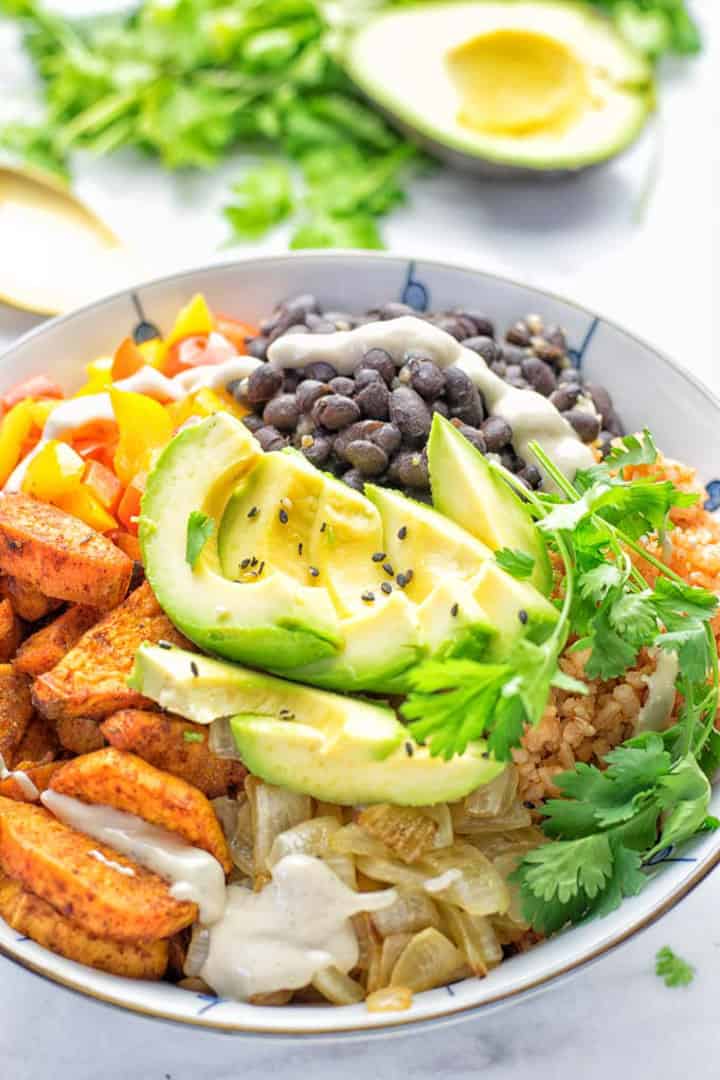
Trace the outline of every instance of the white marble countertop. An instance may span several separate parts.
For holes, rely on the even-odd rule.
[[[119,1080],[131,1075],[150,1080],[210,1080],[270,1074],[282,1080],[305,1070],[316,1080],[335,1080],[339,1065],[347,1077],[416,1080],[482,1076],[492,1080],[544,1080],[581,1075],[586,1080],[623,1076],[705,1080],[717,1077],[720,1042],[714,1004],[720,997],[720,928],[714,927],[720,905],[720,875],[716,874],[657,925],[572,979],[530,1000],[492,1014],[437,1031],[343,1045],[259,1042],[176,1027],[126,1014],[73,995],[0,958],[0,1075],[11,1080]],[[712,346],[718,323],[712,261],[720,236],[719,189],[709,156],[720,126],[711,114],[717,94],[719,12],[712,0],[696,0],[695,7],[710,37],[708,52],[698,62],[668,66],[662,88],[660,119],[635,150],[614,165],[568,183],[543,185],[483,183],[443,171],[417,184],[411,205],[393,218],[386,231],[389,245],[399,250],[457,259],[534,282],[582,301],[648,337],[718,389],[720,384]],[[81,164],[80,189],[127,239],[148,235],[162,241],[177,266],[209,261],[223,237],[216,210],[222,200],[222,178],[166,179],[146,164],[123,157],[111,164]],[[654,953],[667,943],[698,968],[689,988],[668,990],[654,974]],[[21,64],[12,62],[6,29],[0,24],[0,96],[6,103],[24,79]],[[0,306],[0,349],[39,321]],[[654,163],[659,161],[656,186],[644,214],[637,214]],[[265,247],[282,251],[285,238],[279,233]]]

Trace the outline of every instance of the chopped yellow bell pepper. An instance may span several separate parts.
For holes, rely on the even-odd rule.
[[[239,419],[248,414],[249,410],[238,404],[232,396],[224,391],[218,392],[206,387],[204,387],[178,402],[169,403],[166,408],[175,430],[192,417],[205,417],[221,411],[227,411]]]
[[[85,396],[102,392],[108,389],[112,382],[112,373],[113,357],[102,356],[84,366],[88,378],[86,384],[79,389],[74,396]]]
[[[102,533],[117,528],[117,521],[102,505],[85,484],[80,484],[75,490],[56,499],[55,505],[83,521],[92,528]]]
[[[48,418],[55,409],[65,402],[61,400],[56,400],[46,399],[39,401],[33,401],[31,411],[32,421],[34,426],[42,430]]]
[[[68,495],[79,487],[85,470],[85,462],[82,457],[66,443],[56,440],[51,440],[43,446],[30,461],[23,480],[22,488],[26,493],[46,502],[55,502],[58,498]]]
[[[197,335],[210,334],[214,328],[215,323],[212,315],[202,294],[196,294],[180,311],[172,330],[164,342],[168,348],[184,338]]]
[[[161,369],[167,353],[167,345],[161,338],[155,338],[142,343],[138,347],[143,356],[147,365],[159,369]]]
[[[0,425],[0,486],[4,485],[19,462],[23,446],[33,428],[33,408],[36,403],[29,398],[21,401],[10,409],[3,419]]]
[[[153,399],[145,395],[113,388],[110,392],[113,408],[119,431],[119,440],[114,459],[115,472],[124,485],[128,485],[137,474],[148,467],[151,451],[164,446],[170,441],[173,433],[173,423],[165,408]]]

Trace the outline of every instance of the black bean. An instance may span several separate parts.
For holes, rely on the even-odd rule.
[[[511,379],[515,379],[522,378],[522,367],[520,363],[512,363],[507,365],[506,370],[506,378]]]
[[[447,315],[441,315],[433,320],[435,325],[440,329],[454,337],[457,340],[462,340],[475,332],[475,328],[474,323],[467,322],[459,316],[449,314]]]
[[[392,390],[390,404],[390,416],[393,423],[405,437],[419,442],[426,438],[430,430],[432,417],[427,405],[421,396],[409,386],[402,386]]]
[[[360,492],[364,491],[365,478],[359,470],[355,469],[350,469],[344,473],[343,478],[344,483],[356,490]]]
[[[563,383],[550,396],[551,403],[561,412],[565,412],[573,408],[582,392],[582,388],[578,384],[572,383]]]
[[[312,416],[315,422],[334,431],[340,430],[359,420],[361,415],[361,409],[352,398],[337,394],[331,394],[318,399],[313,407]]]
[[[429,404],[432,414],[436,412],[446,418],[448,418],[450,414],[449,408],[446,402],[441,399],[437,399]]]
[[[605,421],[611,417],[613,413],[613,407],[612,400],[608,391],[603,387],[596,384],[587,383],[585,389],[592,400],[603,421]]]
[[[451,367],[445,370],[445,393],[448,403],[451,407],[466,403],[472,399],[475,388],[469,376],[463,371],[456,367]]]
[[[507,367],[506,362],[502,359],[490,363],[490,370],[501,378],[505,378],[507,371]]]
[[[514,364],[520,365],[522,361],[527,354],[527,350],[508,344],[501,345],[502,354],[502,358],[508,366]]]
[[[484,454],[488,451],[486,441],[482,433],[475,427],[467,425],[461,425],[458,429],[463,436],[478,450]]]
[[[539,358],[555,367],[556,369],[560,367],[565,355],[563,350],[547,341],[542,337],[533,337],[531,343],[534,354]]]
[[[247,344],[247,352],[251,357],[264,361],[266,358],[266,354],[269,342],[266,336],[257,336],[249,340]]]
[[[298,387],[296,393],[296,398],[298,406],[301,412],[309,412],[317,400],[321,397],[330,394],[331,390],[328,384],[314,379],[305,379]]]
[[[496,453],[500,451],[510,443],[512,438],[512,428],[502,417],[496,416],[490,416],[484,422],[481,429],[488,451]]]
[[[253,370],[248,377],[247,392],[248,401],[253,404],[268,402],[281,388],[283,384],[283,372],[269,364],[263,363]]]
[[[458,313],[471,320],[475,326],[475,334],[491,338],[495,338],[495,328],[493,323],[484,313],[480,313],[472,310],[463,310]]]
[[[373,432],[369,436],[372,441],[384,450],[387,455],[392,455],[400,448],[402,437],[400,430],[394,424],[383,423]]]
[[[337,371],[331,364],[324,361],[312,361],[304,367],[304,378],[326,383],[337,376]]]
[[[249,403],[247,396],[247,378],[239,378],[231,380],[227,383],[225,388],[228,393],[230,393],[237,402],[243,405],[248,405]]]
[[[242,422],[250,431],[254,433],[264,426],[264,422],[262,418],[256,414],[250,413],[242,418]]]
[[[269,426],[264,426],[256,431],[255,435],[263,450],[267,452],[283,449],[287,444],[286,440],[275,427]]]
[[[519,320],[508,329],[505,336],[507,342],[514,345],[524,347],[529,347],[531,335],[529,328],[524,320]]]
[[[615,412],[613,411],[611,415],[605,421],[606,428],[615,436],[621,436],[625,434],[625,429],[621,420]]]
[[[364,356],[360,368],[365,369],[376,370],[382,377],[389,386],[392,381],[396,372],[396,367],[392,357],[389,352],[381,348],[371,348]]]
[[[291,298],[284,302],[281,306],[282,310],[291,315],[299,322],[303,322],[309,313],[316,313],[320,312],[320,306],[315,296],[311,294],[302,294]]]
[[[354,374],[356,389],[358,391],[374,383],[384,383],[383,377],[377,370],[360,366],[356,370]]]
[[[364,416],[373,419],[386,420],[389,416],[390,392],[384,382],[378,377],[379,381],[373,382],[367,385],[356,394],[355,400],[360,407]]]
[[[309,313],[305,318],[305,323],[309,331],[313,334],[322,334],[333,333],[335,330],[334,324],[321,314],[315,313]]]
[[[300,412],[295,394],[283,393],[275,397],[266,404],[263,413],[263,420],[265,425],[272,426],[283,432],[288,432],[295,429]]]
[[[428,488],[429,480],[427,457],[424,451],[412,451],[402,450],[396,454],[390,465],[389,472],[390,479],[406,487],[424,489]]]
[[[526,485],[529,489],[534,490],[540,487],[542,482],[542,478],[539,469],[534,465],[530,464],[518,471],[517,475]]]
[[[561,327],[551,324],[545,328],[543,335],[546,341],[562,350],[564,354],[567,350],[567,343],[566,336]]]
[[[377,314],[380,320],[385,320],[392,319],[409,315],[412,316],[417,315],[417,311],[408,305],[398,302],[391,301],[384,304],[377,310]]]
[[[341,331],[346,331],[352,329],[355,325],[355,317],[350,313],[339,311],[328,311],[324,313],[325,319],[334,324],[336,330]]]
[[[332,444],[331,440],[323,436],[315,436],[310,437],[312,441],[305,445],[301,444],[301,449],[304,455],[310,463],[318,467],[325,465],[329,457],[332,450]]]
[[[365,476],[372,477],[377,476],[384,472],[388,465],[388,456],[382,448],[368,440],[355,440],[348,445],[345,451],[345,456],[352,466]]]
[[[479,355],[490,365],[502,358],[502,350],[490,336],[476,335],[464,341],[463,343],[465,347],[475,352]]]
[[[601,426],[600,418],[595,414],[582,409],[575,408],[563,413],[564,417],[572,426],[580,438],[585,443],[589,443],[595,440],[599,434]]]
[[[605,458],[612,448],[612,442],[615,437],[610,431],[602,430],[599,436],[599,448],[602,455]]]
[[[556,389],[556,379],[551,367],[538,357],[531,356],[524,359],[521,365],[522,375],[535,390],[546,398]]]
[[[484,419],[485,415],[482,399],[477,389],[473,386],[473,391],[469,399],[459,404],[450,406],[450,413],[451,417],[459,419],[464,424],[474,427],[478,427]]]
[[[582,374],[575,368],[570,366],[561,370],[558,376],[558,384],[576,384],[581,386],[583,382]]]
[[[410,371],[410,386],[426,400],[431,400],[439,396],[444,391],[444,375],[438,366],[430,359],[422,359],[415,357],[408,357],[407,360]]]
[[[501,464],[507,469],[513,473],[518,471],[518,469],[522,467],[519,459],[511,446],[508,446],[500,451],[499,455]]]
[[[303,375],[300,371],[292,369],[288,369],[284,370],[283,389],[284,393],[294,394],[303,379]]]
[[[375,433],[384,426],[381,421],[367,419],[355,422],[344,429],[334,438],[334,447],[336,455],[342,462],[346,462],[345,455],[346,448],[352,441],[360,439],[373,439]]]
[[[515,388],[524,390],[529,388],[529,384],[523,377],[513,376],[508,376],[505,381],[511,386]]]
[[[356,386],[355,381],[349,377],[340,375],[330,380],[329,385],[333,393],[351,397],[355,394]]]

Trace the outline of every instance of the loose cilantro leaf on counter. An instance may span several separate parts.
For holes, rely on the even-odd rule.
[[[187,525],[186,550],[186,561],[193,569],[205,545],[215,529],[215,521],[200,511],[192,511],[189,515]]]
[[[670,988],[689,985],[693,981],[695,974],[694,967],[677,955],[668,945],[659,950],[656,956],[655,973],[663,979],[666,986]]]
[[[533,556],[516,549],[503,548],[495,551],[495,558],[500,567],[515,578],[523,580],[528,578],[532,575],[535,564],[535,560]]]

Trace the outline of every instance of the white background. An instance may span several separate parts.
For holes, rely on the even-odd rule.
[[[490,1080],[550,1080],[581,1075],[586,1080],[620,1076],[707,1080],[720,1076],[720,1037],[716,1004],[720,996],[720,875],[715,875],[658,925],[569,982],[501,1013],[434,1032],[365,1043],[314,1046],[264,1043],[182,1029],[111,1010],[53,986],[0,958],[0,1074],[11,1080],[118,1080],[129,1075],[156,1080],[207,1080],[271,1074],[280,1080],[305,1072],[315,1080],[335,1080],[339,1068],[347,1077],[416,1080],[482,1076]],[[410,204],[392,218],[385,230],[389,246],[405,252],[454,258],[561,292],[629,326],[720,389],[716,353],[718,306],[712,259],[720,238],[718,65],[720,61],[720,13],[714,0],[696,0],[694,7],[706,30],[707,50],[699,60],[667,64],[663,71],[659,114],[638,146],[617,163],[568,182],[546,184],[483,182],[443,170],[417,183]],[[239,157],[215,176],[166,177],[146,163],[124,154],[108,163],[78,162],[78,189],[124,238],[146,253],[148,273],[212,260],[226,235],[218,214],[226,184],[244,164]],[[27,112],[33,88],[9,28],[0,23],[0,116]],[[669,990],[653,975],[654,952],[668,943],[698,967],[691,988]],[[0,348],[39,320],[0,306]],[[286,238],[279,232],[263,247],[282,251]],[[0,239],[0,260],[12,257]],[[693,422],[679,412],[678,423]]]

